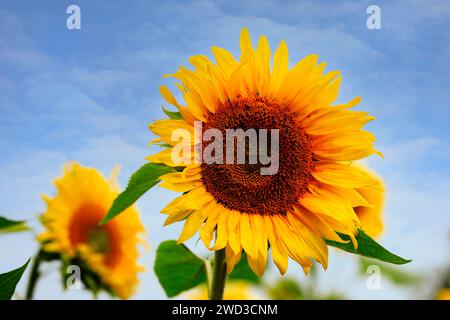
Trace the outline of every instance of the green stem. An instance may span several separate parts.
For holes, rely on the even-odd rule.
[[[35,288],[37,281],[40,276],[40,272],[39,269],[42,259],[42,250],[39,250],[39,251],[35,257],[34,257],[30,274],[27,286],[25,298],[27,300],[32,300]]]
[[[226,249],[216,250],[215,252],[213,260],[211,261],[212,265],[212,273],[211,271],[212,278],[208,280],[210,281],[209,292],[209,300],[222,300],[224,292],[227,273],[226,267],[225,250]]]

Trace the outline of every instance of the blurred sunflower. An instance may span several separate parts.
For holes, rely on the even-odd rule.
[[[378,183],[376,184],[355,189],[372,205],[368,206],[359,206],[354,208],[355,211],[361,223],[361,227],[366,233],[372,237],[379,237],[383,231],[384,227],[383,220],[383,213],[385,197],[385,187],[382,179],[369,169],[359,163],[358,167]]]
[[[105,215],[119,192],[114,171],[108,181],[96,169],[83,167],[77,163],[69,163],[64,168],[63,176],[54,182],[58,192],[54,198],[43,196],[47,208],[40,218],[46,230],[37,237],[43,244],[44,252],[60,254],[62,261],[70,260],[70,264],[82,264],[82,275],[91,275],[88,287],[92,286],[92,281],[97,281],[96,287],[105,289],[114,295],[124,299],[129,297],[134,291],[138,283],[138,273],[143,269],[138,263],[138,243],[142,243],[140,237],[144,230],[136,208],[131,206],[119,217],[101,226],[97,225]]]
[[[325,63],[317,63],[317,55],[307,56],[289,70],[287,45],[283,40],[275,52],[271,68],[271,51],[267,40],[264,36],[260,38],[257,48],[253,48],[248,31],[243,28],[240,41],[241,55],[238,61],[226,50],[216,47],[212,48],[216,63],[201,55],[189,58],[194,70],[182,67],[172,76],[180,81],[177,85],[183,96],[186,105],[180,104],[168,88],[163,85],[160,90],[165,100],[179,109],[182,119],[159,120],[150,125],[151,131],[159,137],[155,140],[166,147],[160,152],[147,158],[149,161],[175,167],[181,166],[172,159],[172,153],[179,141],[172,141],[173,132],[180,128],[188,130],[192,136],[190,148],[194,151],[188,160],[199,156],[199,138],[195,133],[195,121],[201,121],[204,130],[214,128],[223,132],[227,129],[279,129],[279,171],[272,175],[260,175],[259,170],[264,164],[193,164],[186,160],[182,172],[169,173],[161,177],[163,187],[183,194],[167,205],[161,212],[168,215],[165,225],[186,219],[178,242],[185,242],[199,230],[204,245],[213,250],[225,249],[228,272],[232,270],[245,250],[251,269],[261,276],[264,272],[270,244],[273,259],[282,275],[286,272],[289,257],[298,262],[307,274],[314,259],[327,268],[328,249],[324,239],[344,242],[337,233],[348,235],[356,247],[357,228],[362,225],[354,208],[373,208],[372,192],[378,192],[379,180],[352,162],[379,152],[374,149],[375,136],[361,128],[373,118],[366,112],[350,110],[361,101],[358,97],[347,103],[331,106],[337,97],[341,79],[338,71],[324,73]]]
[[[443,288],[445,289],[440,289],[437,293],[434,299],[437,300],[450,300],[450,288]]]
[[[256,296],[251,292],[251,287],[249,283],[244,281],[229,281],[224,291],[223,300],[255,300]],[[196,300],[208,300],[208,292],[207,287],[202,285],[202,286],[196,288],[185,294],[187,299]]]

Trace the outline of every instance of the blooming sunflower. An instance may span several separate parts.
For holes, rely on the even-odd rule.
[[[115,181],[116,173],[111,174],[111,178],[107,181],[96,169],[83,167],[77,163],[69,163],[64,168],[63,176],[54,182],[58,192],[54,198],[43,196],[47,208],[41,218],[46,230],[37,237],[43,244],[43,249],[47,252],[56,253],[67,259],[78,259],[87,265],[90,271],[99,276],[101,282],[117,296],[121,298],[128,298],[134,291],[138,283],[137,273],[143,269],[137,262],[138,256],[137,243],[141,242],[140,235],[145,231],[135,207],[128,208],[122,215],[102,226],[98,225],[119,193],[119,189]]]
[[[161,212],[168,215],[165,225],[186,220],[178,242],[185,242],[198,231],[205,246],[212,250],[225,249],[228,272],[232,270],[244,251],[252,269],[261,276],[264,272],[270,245],[273,260],[282,275],[287,271],[288,256],[299,263],[307,274],[314,259],[327,268],[328,250],[325,239],[344,242],[338,234],[348,235],[356,247],[356,234],[361,223],[355,210],[373,207],[371,192],[380,182],[353,162],[379,152],[374,149],[375,135],[362,129],[367,122],[375,119],[366,112],[350,110],[360,102],[360,97],[343,104],[332,105],[337,97],[341,79],[338,70],[324,73],[325,63],[318,63],[317,55],[307,56],[290,69],[288,65],[288,48],[283,40],[276,50],[271,65],[271,52],[267,39],[262,35],[255,50],[252,45],[248,31],[243,28],[240,40],[241,55],[238,61],[226,50],[216,47],[212,48],[216,63],[201,55],[189,58],[194,70],[182,67],[171,76],[181,82],[177,84],[185,103],[181,105],[166,86],[159,88],[164,99],[179,109],[182,119],[159,120],[149,125],[150,129],[165,147],[162,151],[147,158],[151,162],[182,168],[182,172],[169,173],[161,177],[163,187],[183,194],[172,201]],[[198,158],[200,137],[196,136],[195,125],[199,121],[205,129],[213,128],[224,132],[228,129],[279,129],[279,170],[273,175],[260,175],[259,170],[264,164],[229,164],[185,162],[181,164],[173,159],[173,152],[179,141],[174,141],[174,132],[181,127],[192,135],[189,147],[194,151],[186,159]]]

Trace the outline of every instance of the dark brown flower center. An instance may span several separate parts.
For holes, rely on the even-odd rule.
[[[227,129],[241,129],[245,132],[250,129],[254,129],[259,137],[263,133],[258,129],[267,129],[269,143],[265,150],[268,155],[279,160],[277,171],[273,174],[265,175],[261,174],[261,168],[268,167],[271,164],[261,163],[259,156],[256,163],[250,164],[249,160],[252,149],[247,141],[245,145],[246,162],[244,164],[224,162],[224,163],[202,164],[202,179],[207,191],[219,202],[228,208],[245,213],[270,214],[284,214],[306,191],[310,181],[313,164],[310,138],[295,119],[294,115],[278,104],[261,97],[248,98],[244,97],[238,97],[233,101],[229,101],[218,108],[215,113],[209,116],[203,130],[214,128],[220,130],[225,138]],[[271,154],[271,141],[270,129],[278,129],[278,154]],[[223,147],[223,155],[230,152],[224,142]],[[203,142],[203,151],[209,143]],[[259,144],[256,150],[260,151],[261,146]],[[234,157],[238,155],[233,149]]]

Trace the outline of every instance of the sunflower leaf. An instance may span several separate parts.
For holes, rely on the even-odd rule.
[[[24,265],[18,268],[13,270],[6,273],[0,274],[0,300],[10,300],[13,295],[16,288],[17,284],[20,280],[23,274],[29,263],[30,259],[24,264]]]
[[[8,233],[24,231],[31,229],[27,226],[25,221],[16,221],[8,219],[4,217],[0,216],[0,234],[4,233]]]
[[[176,120],[182,120],[183,118],[180,112],[172,111],[170,111],[163,106],[162,105],[162,109],[165,114],[171,119]]]
[[[326,240],[326,243],[331,246],[341,249],[345,251],[367,257],[394,264],[405,264],[410,262],[413,260],[408,260],[394,254],[389,251],[383,247],[374,240],[369,236],[362,230],[358,230],[359,232],[358,236],[355,237],[358,243],[358,247],[356,251],[348,235],[340,234],[338,235],[344,240],[348,240],[348,243],[341,243],[329,240]]]
[[[165,174],[176,171],[176,169],[161,164],[147,163],[137,170],[130,178],[127,188],[121,193],[117,197],[114,201],[111,207],[103,219],[99,224],[104,224],[115,217],[129,207],[146,192],[154,186],[160,181],[159,177]]]
[[[206,281],[206,269],[204,261],[191,252],[187,247],[172,240],[161,242],[157,250],[154,270],[160,283],[168,297],[173,297]]]

